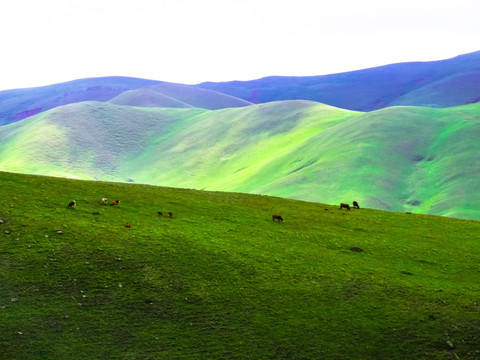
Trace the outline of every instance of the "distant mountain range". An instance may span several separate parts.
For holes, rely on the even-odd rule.
[[[345,109],[360,111],[371,111],[391,106],[408,105],[434,107],[448,107],[480,102],[479,86],[480,82],[480,51],[441,61],[402,63],[337,74],[305,77],[270,77],[249,81],[237,81],[218,83],[209,82],[196,85],[183,85],[151,80],[121,77],[109,77],[84,79],[42,87],[0,91],[0,125],[14,122],[58,106],[84,101],[111,101],[118,104],[136,106],[185,107],[196,107],[210,110],[283,100],[310,100]]]
[[[37,88],[0,91],[0,171],[72,177],[85,179],[143,183],[177,187],[265,194],[333,204],[357,200],[362,206],[393,211],[417,212],[480,220],[480,169],[478,141],[480,134],[480,62],[480,51],[437,62],[397,64],[341,74],[301,78],[273,77],[244,82],[206,83],[195,86],[120,77],[86,79]]]
[[[480,101],[479,85],[480,81],[480,51],[441,61],[402,63],[389,65],[351,72],[320,76],[300,77],[268,77],[251,81],[236,81],[220,83],[205,83],[198,85],[203,88],[214,90],[256,103],[262,103],[272,101],[298,99],[315,101],[346,109],[362,111],[370,111],[391,106],[404,105],[435,107],[448,107],[466,104]]]

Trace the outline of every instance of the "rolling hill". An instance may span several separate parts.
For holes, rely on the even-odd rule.
[[[301,77],[274,76],[250,81],[236,81],[220,83],[203,83],[195,86],[169,83],[160,81],[121,77],[111,77],[84,79],[42,87],[0,91],[0,126],[20,120],[55,107],[83,101],[108,101],[122,105],[157,107],[197,107],[211,110],[225,108],[246,106],[252,103],[262,103],[284,100],[308,100],[357,111],[370,111],[392,106],[402,105],[436,107],[449,107],[473,103],[480,100],[480,51],[441,61],[402,63],[337,74]]]
[[[73,103],[92,100],[99,101],[107,101],[125,91],[153,85],[159,83],[158,81],[120,77],[107,77],[103,78],[93,78],[76,80],[60,84],[55,84],[47,86],[31,88],[0,91],[0,125],[2,125],[21,120],[28,117],[56,107]]]
[[[188,190],[132,184],[83,181],[5,173],[0,172],[0,357],[4,359],[271,359],[376,359],[380,360],[479,359],[480,319],[478,268],[480,257],[480,223],[442,217],[386,212],[368,209],[342,211],[334,206],[256,195]],[[119,206],[101,206],[102,196],[120,200]],[[270,215],[275,212],[282,213],[285,223],[273,222]],[[173,218],[157,216],[157,211],[173,211]],[[72,198],[77,200],[76,208],[66,209]]]
[[[0,170],[23,173],[73,177],[83,179],[129,182],[188,188],[262,194],[334,204],[356,200],[365,207],[395,211],[416,212],[480,220],[478,175],[480,171],[478,160],[478,139],[480,135],[480,103],[444,109],[417,107],[393,107],[365,113],[341,109],[309,101],[282,101],[244,107],[215,110],[192,108],[141,108],[97,102],[84,102],[59,107],[12,124],[0,127]]]
[[[108,101],[114,104],[147,107],[186,108],[184,107],[197,108],[201,108],[213,110],[225,108],[241,107],[252,105],[250,102],[211,90],[197,88],[192,86],[168,83],[151,86],[150,87],[127,91]]]
[[[396,105],[408,105],[434,107],[450,107],[480,101],[480,51],[458,56],[454,58],[440,61],[402,63],[343,73],[318,76],[299,77],[275,76],[249,81],[237,81],[218,83],[201,83],[200,87],[214,90],[256,103],[284,100],[298,99],[315,101],[346,109],[362,111],[370,111]]]
[[[56,107],[87,101],[111,102],[116,104],[137,106],[176,107],[194,107],[210,109],[215,109],[251,105],[247,101],[206,89],[197,88],[192,86],[162,82],[158,81],[124,77],[105,77],[76,80],[69,82],[42,87],[0,91],[0,126],[21,120]]]

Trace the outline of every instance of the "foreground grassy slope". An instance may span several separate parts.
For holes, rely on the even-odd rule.
[[[427,359],[478,359],[480,317],[478,272],[480,223],[446,218],[385,212],[367,209],[345,212],[331,206],[263,196],[186,190],[129,184],[91,182],[0,173],[0,285],[0,357],[7,359],[159,359],[226,359]],[[103,196],[121,199],[118,207],[99,205]],[[272,212],[282,213],[286,223],[272,223]],[[159,211],[173,211],[173,218],[156,216]],[[77,209],[67,209],[66,204],[74,198],[77,202]]]
[[[478,139],[480,135],[480,103],[453,108],[435,109],[416,107],[394,107],[368,113],[354,112],[306,101],[284,101],[246,107],[216,110],[141,108],[94,102],[79,103],[57,108],[14,124],[0,127],[0,170],[23,173],[40,174],[112,181],[132,182],[190,188],[264,194],[334,204],[356,200],[366,207],[396,211],[408,211],[480,220],[480,186],[476,180],[480,172],[478,157]]]

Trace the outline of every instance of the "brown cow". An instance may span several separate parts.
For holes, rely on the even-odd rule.
[[[168,212],[167,215],[171,218],[173,217],[173,213],[172,212]],[[157,211],[158,216],[163,216],[163,213],[159,211]]]
[[[70,208],[75,208],[76,206],[76,201],[74,200],[70,202],[67,207]]]
[[[119,200],[115,200],[110,203],[111,206],[115,206],[119,204],[120,201]]]
[[[131,228],[131,225],[127,222],[125,225],[127,228]]]
[[[349,204],[341,203],[340,205],[340,209],[345,208],[348,210],[350,210],[350,208]]]
[[[277,214],[273,214],[272,217],[272,221],[275,221],[275,219],[279,221],[277,222],[284,222],[284,221],[281,215]]]

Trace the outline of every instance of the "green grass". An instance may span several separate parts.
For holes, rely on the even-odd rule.
[[[0,173],[0,265],[0,359],[403,359],[479,359],[480,285],[478,281],[480,223],[456,219],[364,209],[341,212],[336,206],[247,194],[199,191],[130,184],[83,181]],[[105,196],[110,200],[120,199],[119,207],[101,206],[100,199]],[[285,223],[272,222],[271,213],[282,213]],[[157,216],[156,211],[173,212],[173,218]],[[77,200],[76,209],[67,209],[68,201]],[[351,251],[354,246],[364,251]]]
[[[365,207],[393,211],[421,213],[480,220],[480,186],[477,180],[480,169],[478,163],[478,139],[480,135],[480,103],[445,109],[434,109],[418,107],[393,107],[367,113],[349,111],[309,101],[283,101],[244,107],[217,110],[191,109],[143,108],[96,102],[84,102],[56,108],[16,123],[0,127],[0,171],[57,176],[91,180],[114,181],[209,190],[259,194],[333,204],[355,200]]]

